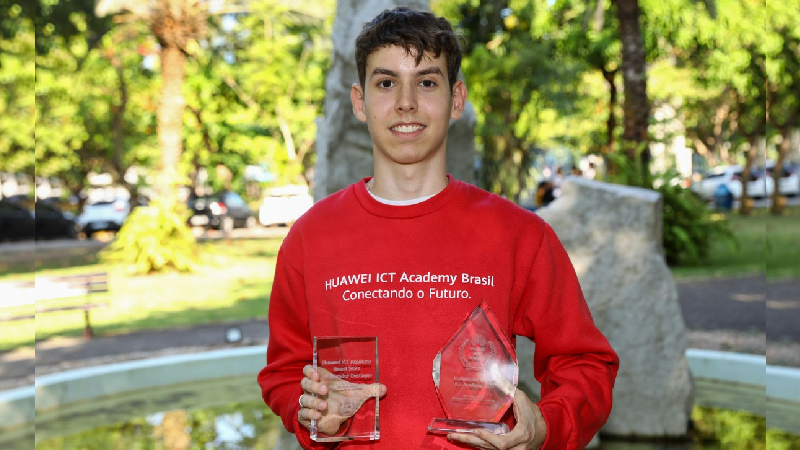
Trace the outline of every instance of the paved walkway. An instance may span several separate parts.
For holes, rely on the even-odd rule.
[[[766,332],[767,340],[776,342],[787,341],[800,343],[800,280],[768,282],[764,276],[746,277],[679,283],[678,290],[683,315],[688,328],[706,330],[723,329],[741,331],[755,331]]]
[[[768,283],[763,276],[678,283],[678,289],[683,315],[689,329],[696,330],[727,330],[749,332],[765,332],[768,341],[800,343],[800,280]],[[246,344],[257,344],[266,342],[268,332],[265,319],[198,326],[190,328],[140,332],[94,339],[88,342],[80,338],[58,338],[37,344],[35,350],[20,351],[0,354],[0,381],[23,379],[33,375],[35,367],[40,368],[76,361],[101,358],[111,358],[134,353],[154,353],[169,348],[183,348],[225,346],[224,333],[227,327],[235,325],[240,327]]]

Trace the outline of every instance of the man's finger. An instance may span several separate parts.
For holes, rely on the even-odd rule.
[[[447,436],[448,440],[463,443],[471,446],[477,448],[488,450],[496,450],[498,448],[489,443],[472,434],[464,433],[449,433]]]
[[[328,386],[322,383],[316,382],[308,378],[303,378],[301,381],[301,386],[303,390],[307,393],[311,394],[315,394],[323,396],[328,394]]]
[[[318,381],[320,380],[318,372],[316,371],[312,365],[306,365],[303,369],[303,373],[305,377],[313,381]]]
[[[327,401],[311,395],[305,394],[300,397],[300,404],[303,409],[306,409],[320,411],[325,411],[328,406]]]
[[[514,433],[515,429],[504,435],[497,435],[487,430],[481,429],[477,429],[472,432],[479,439],[486,442],[492,446],[489,448],[505,449],[509,449],[520,443],[519,437],[519,433]]]

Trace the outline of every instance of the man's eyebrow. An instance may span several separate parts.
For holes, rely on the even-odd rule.
[[[396,77],[398,76],[397,72],[387,69],[379,67],[376,67],[372,72],[370,76],[370,77],[374,77],[376,75],[387,75],[392,77]]]
[[[444,76],[442,72],[439,68],[434,66],[435,67],[430,67],[419,71],[415,74],[418,76],[430,75],[437,74],[443,77]]]
[[[371,72],[370,78],[379,75],[385,75],[393,77],[398,77],[398,73],[392,70],[384,68],[378,67]],[[416,76],[423,76],[428,75],[437,74],[443,77],[444,76],[440,68],[434,66],[419,71],[414,74]]]

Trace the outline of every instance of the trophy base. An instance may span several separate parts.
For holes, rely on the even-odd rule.
[[[428,432],[436,434],[463,433],[471,433],[477,429],[484,429],[496,435],[504,435],[510,431],[509,427],[504,423],[500,423],[479,421],[471,421],[452,419],[434,418],[428,426]]]
[[[375,433],[369,434],[360,435],[338,436],[328,436],[321,434],[313,434],[310,436],[313,441],[318,442],[333,442],[356,441],[375,441],[380,439],[380,432],[376,431]]]

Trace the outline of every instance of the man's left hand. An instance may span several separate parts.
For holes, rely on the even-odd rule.
[[[464,443],[480,449],[493,450],[539,450],[546,440],[547,427],[541,412],[537,405],[530,400],[526,394],[519,389],[516,389],[513,405],[516,422],[515,428],[505,435],[496,435],[486,430],[481,429],[475,430],[472,434],[462,433],[448,433],[448,440]]]

